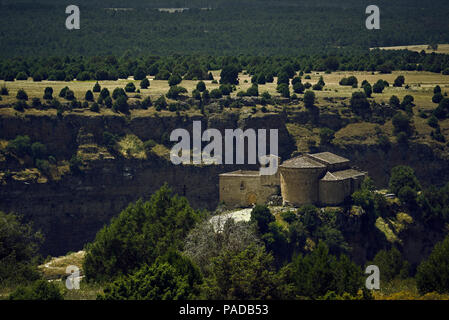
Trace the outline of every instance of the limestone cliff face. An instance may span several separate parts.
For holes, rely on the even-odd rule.
[[[79,174],[67,174],[57,181],[50,180],[45,183],[12,180],[0,186],[0,210],[19,213],[45,233],[46,240],[42,249],[43,254],[59,255],[67,252],[81,249],[86,242],[93,240],[97,231],[131,202],[140,198],[147,199],[166,182],[179,194],[185,195],[193,207],[214,210],[219,200],[218,177],[220,173],[241,169],[257,169],[255,166],[222,165],[218,166],[176,166],[164,159],[154,156],[146,160],[126,159],[122,157],[99,159],[88,162],[88,169]],[[50,153],[59,160],[68,159],[77,152],[80,132],[101,144],[104,132],[133,134],[144,141],[150,139],[161,141],[163,135],[177,128],[184,128],[191,132],[193,120],[201,121],[203,130],[210,128],[218,128],[223,134],[225,129],[246,128],[279,130],[280,152],[284,157],[290,155],[294,147],[285,125],[285,121],[278,115],[257,118],[243,117],[233,114],[207,118],[203,116],[189,117],[168,116],[162,117],[133,117],[129,119],[119,115],[87,116],[71,113],[62,117],[42,115],[25,115],[21,117],[0,117],[0,139],[10,140],[19,135],[28,135],[34,141],[39,141],[46,144]]]
[[[207,166],[203,167],[189,166],[177,166],[158,158],[147,160],[119,160],[91,162],[89,170],[76,175],[67,175],[59,181],[50,181],[43,183],[13,182],[0,186],[1,210],[8,212],[16,212],[23,215],[45,234],[46,240],[42,250],[43,254],[60,255],[72,251],[81,249],[86,242],[93,240],[97,231],[131,202],[140,198],[147,199],[166,182],[173,188],[174,192],[187,197],[193,207],[213,210],[218,205],[218,175],[228,170],[225,166]]]

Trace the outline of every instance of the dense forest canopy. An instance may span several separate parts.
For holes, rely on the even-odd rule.
[[[447,20],[449,8],[446,2],[438,0],[425,3],[418,1],[377,1],[381,11],[381,30],[369,30],[365,29],[365,8],[371,3],[349,0],[336,2],[329,0],[314,1],[272,0],[214,1],[194,0],[154,1],[78,1],[81,13],[81,29],[69,31],[65,27],[65,6],[72,4],[67,1],[46,0],[37,2],[29,0],[16,1],[4,0],[0,2],[2,14],[0,25],[0,56],[7,57],[15,56],[78,55],[122,55],[127,49],[136,54],[192,54],[221,55],[225,54],[280,55],[295,55],[301,53],[328,53],[344,47],[352,51],[366,50],[370,47],[413,44],[444,43],[449,41],[449,24]],[[191,10],[172,14],[155,10],[162,7],[187,7]],[[113,10],[109,8],[128,8],[132,10]]]

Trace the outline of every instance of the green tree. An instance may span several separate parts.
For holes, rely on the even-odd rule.
[[[373,89],[372,87],[374,93],[382,93],[385,87],[384,81],[380,79],[381,80],[379,80],[373,85]]]
[[[322,145],[326,145],[331,144],[335,136],[335,132],[331,129],[325,127],[320,129],[320,144]]]
[[[363,87],[365,95],[369,98],[370,97],[371,97],[373,91],[371,85],[368,83],[363,86]]]
[[[293,90],[294,92],[299,94],[303,94],[305,90],[305,86],[300,82],[295,82],[297,83],[293,84]]]
[[[449,268],[447,267],[449,264],[449,236],[447,236],[443,241],[436,244],[428,258],[422,262],[418,267],[416,277],[418,290],[422,294],[430,292],[449,293]]]
[[[148,78],[145,77],[142,81],[141,79],[140,85],[141,89],[148,89],[150,86],[150,80],[149,82]]]
[[[39,142],[34,142],[31,146],[31,154],[34,160],[35,159],[42,159],[46,157],[47,155],[47,149],[45,145]]]
[[[400,101],[398,97],[394,95],[392,96],[391,97],[389,101],[391,107],[392,106],[394,108],[398,109],[400,105]]]
[[[206,90],[206,86],[204,82],[205,81],[199,81],[196,86],[196,89],[200,92],[204,92]]]
[[[397,166],[392,169],[389,184],[390,191],[397,195],[402,188],[407,186],[416,191],[422,190],[419,182],[415,175],[414,171],[411,167],[407,166]]]
[[[43,241],[43,237],[40,233],[33,231],[31,223],[23,223],[19,217],[13,214],[6,214],[0,211],[0,286],[4,286],[36,280],[40,277],[37,268],[39,258],[38,251],[39,247]]]
[[[139,67],[139,69],[138,67],[134,73],[134,80],[142,80],[146,77],[146,73],[144,69]]]
[[[402,113],[398,113],[392,118],[392,122],[394,129],[394,134],[397,135],[400,133],[404,133],[408,136],[412,135],[413,130],[411,126],[410,119],[408,116]]]
[[[125,92],[135,92],[136,88],[133,82],[129,82],[125,87]]]
[[[44,90],[44,94],[43,99],[50,100],[54,99],[53,98],[52,93],[53,95],[53,88],[51,87],[46,87]]]
[[[437,92],[439,93],[435,93],[432,98],[432,102],[434,103],[438,103],[437,104],[441,102],[444,98],[444,96],[440,93],[442,92]]]
[[[370,110],[370,105],[364,92],[354,92],[352,95],[350,102],[350,106],[354,113],[361,115],[367,114]]]
[[[150,200],[146,202],[140,200],[131,204],[116,217],[112,219],[110,224],[106,226],[97,233],[95,240],[86,246],[86,254],[83,269],[87,278],[100,281],[111,279],[121,274],[125,275],[145,264],[152,265],[158,257],[163,255],[171,249],[178,250],[182,249],[184,239],[189,231],[200,218],[202,213],[193,210],[185,198],[174,195],[169,187],[165,185],[151,196]]]
[[[115,100],[117,100],[120,96],[127,97],[125,90],[122,88],[118,88],[118,87],[114,89],[112,94],[112,98]],[[107,95],[108,97],[109,95],[109,90]]]
[[[216,88],[212,90],[211,89],[210,96],[215,99],[219,99],[222,98],[222,92],[218,89]]]
[[[107,88],[103,88],[100,93],[100,97],[103,99],[105,99],[110,96],[110,93],[108,89]],[[115,96],[114,99],[116,99]]]
[[[380,279],[384,282],[388,282],[398,277],[403,278],[407,278],[409,275],[410,264],[405,260],[403,259],[402,255],[399,250],[395,246],[389,250],[380,250],[375,256],[372,262],[368,263],[370,265],[375,265],[379,267],[380,273]]]
[[[362,285],[362,273],[359,267],[350,261],[348,257],[342,254],[339,259],[329,253],[328,247],[321,241],[316,248],[311,253],[304,256],[300,254],[293,259],[291,266],[291,281],[293,282],[296,295],[305,297],[316,298],[323,296],[331,290],[339,294],[348,293],[355,296]]]

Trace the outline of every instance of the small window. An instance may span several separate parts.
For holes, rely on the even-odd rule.
[[[240,185],[240,190],[244,190],[245,188],[244,182],[242,181]]]

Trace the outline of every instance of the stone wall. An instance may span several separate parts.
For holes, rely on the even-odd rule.
[[[259,175],[258,171],[247,172],[243,171],[244,172],[234,172],[220,175],[219,180],[219,191],[220,197],[219,201],[229,207],[246,207],[254,204],[265,204],[270,196],[279,193],[279,182],[269,181],[273,183],[262,183],[263,176]]]
[[[326,168],[290,168],[280,167],[280,175],[281,191],[284,202],[289,203],[293,205],[300,206],[305,204],[316,203],[319,201],[319,180],[325,172]]]
[[[343,180],[319,180],[319,202],[324,205],[338,205],[342,203],[346,197],[350,195],[352,191],[352,179],[347,179]]]

